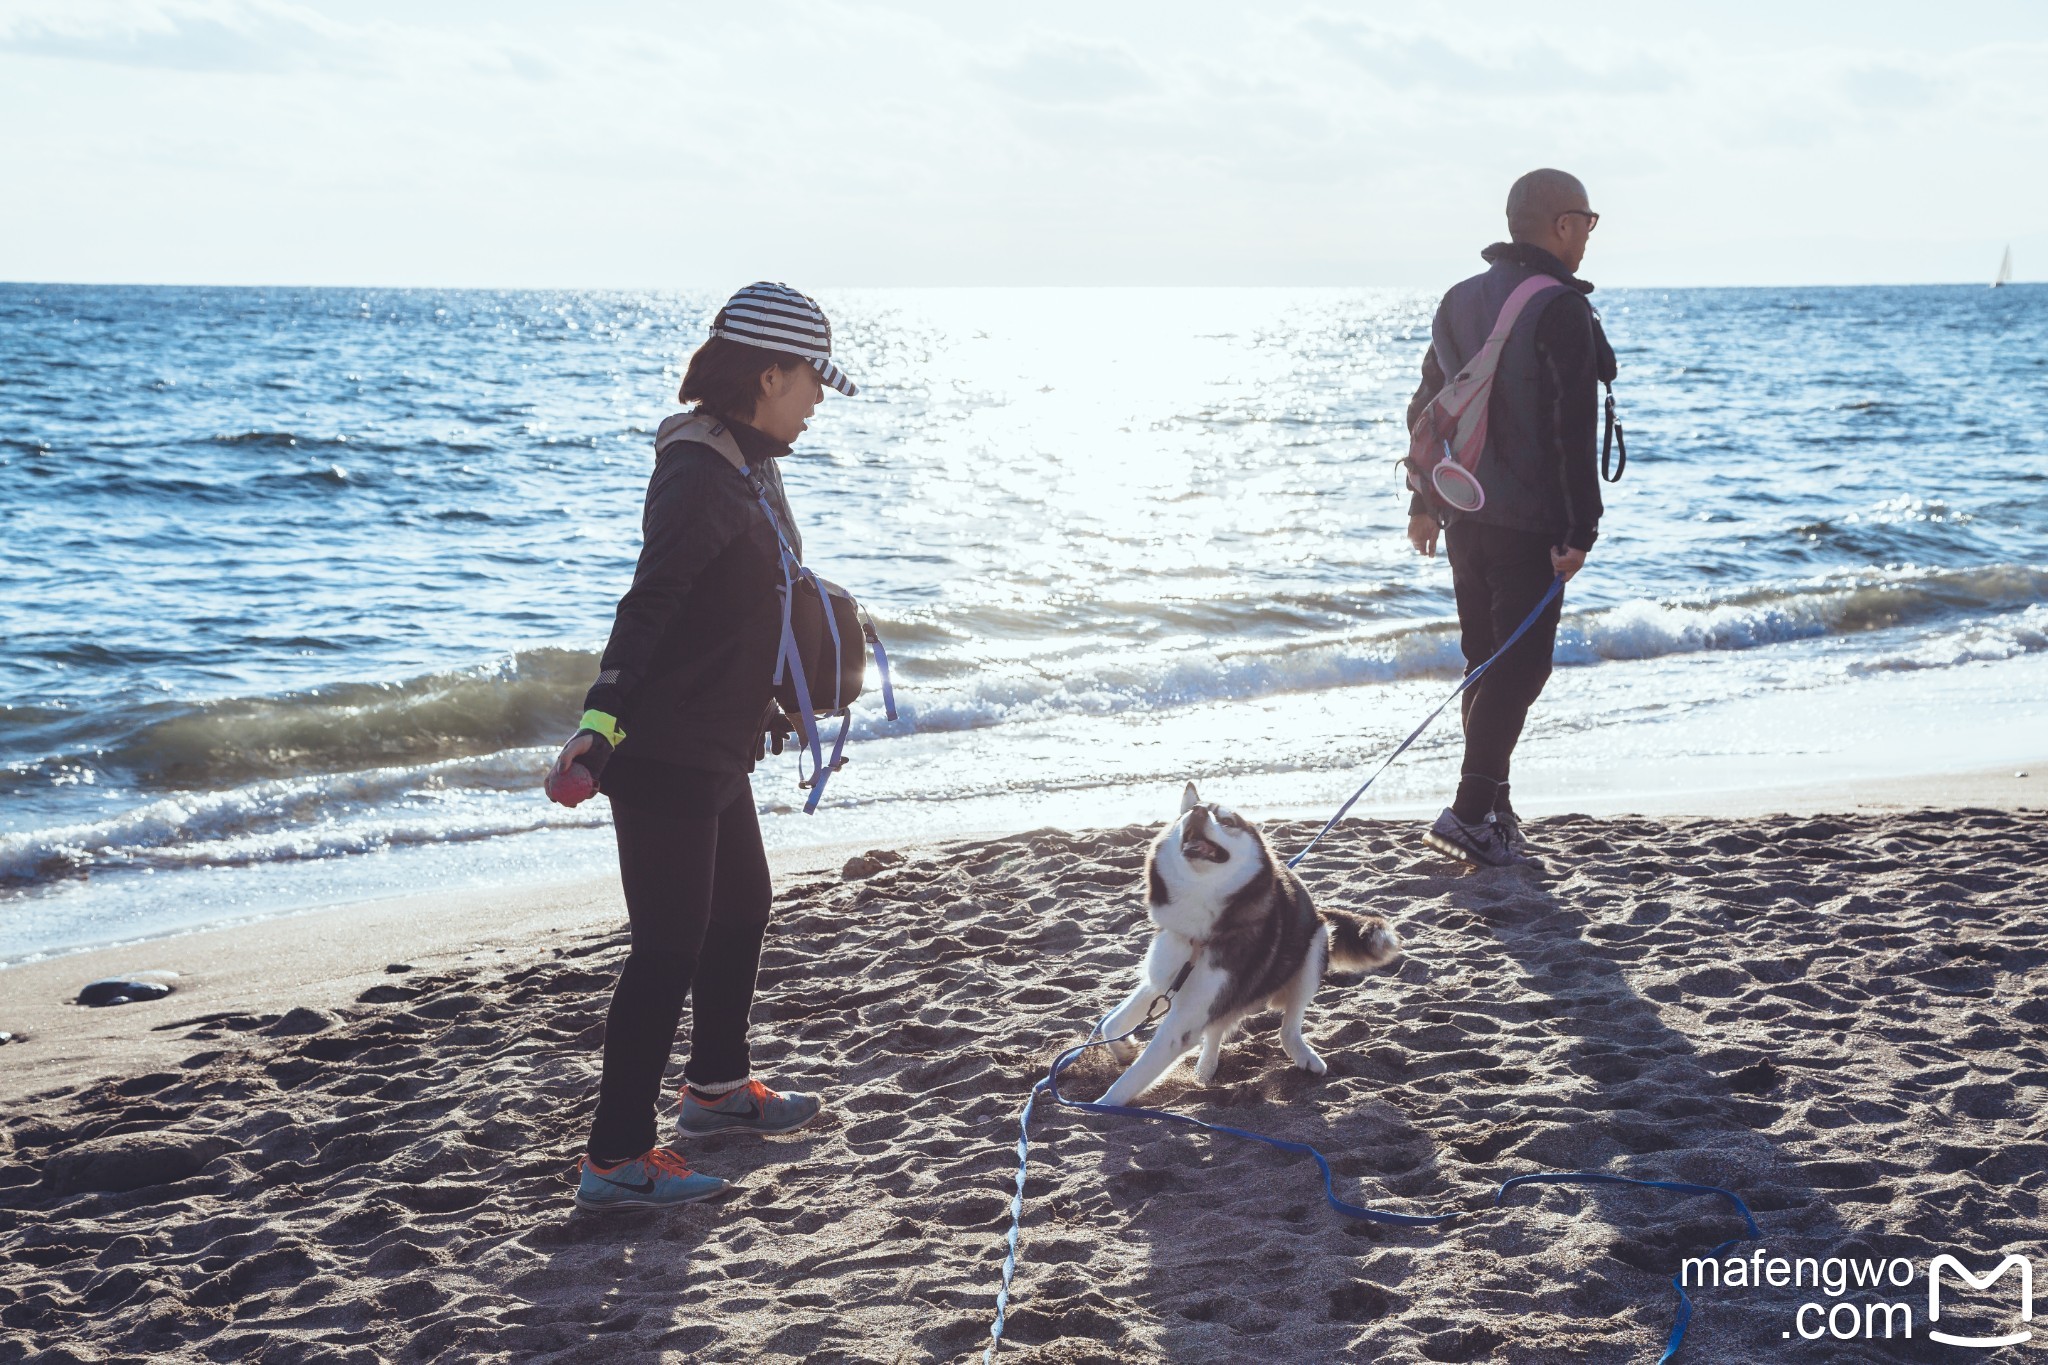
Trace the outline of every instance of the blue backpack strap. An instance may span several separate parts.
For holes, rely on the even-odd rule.
[[[850,709],[842,704],[837,711],[842,722],[830,761],[824,760],[819,750],[818,729],[814,715],[808,721],[812,731],[815,768],[805,809],[807,813],[814,813],[831,774],[844,764],[843,751],[850,723]],[[799,565],[799,572],[818,594],[834,649],[833,702],[841,702],[840,689],[843,674],[843,645],[830,598],[813,572]],[[801,659],[795,656],[792,630],[789,647],[798,680],[803,678]],[[808,713],[811,703],[800,680],[800,702]]]
[[[874,651],[882,685],[885,713],[888,720],[893,721],[898,718],[893,692],[888,658],[882,642],[866,608],[862,606],[859,610],[865,639]]]
[[[809,569],[799,569],[803,576],[817,593],[822,606],[834,653],[834,672],[832,700],[836,707],[843,707],[844,703],[840,695],[843,675],[844,647],[830,598],[824,586]]]
[[[805,807],[806,813],[814,813],[821,799],[829,776],[840,768],[844,762],[843,753],[850,727],[850,708],[843,708],[837,713],[840,720],[840,727],[833,746],[830,760],[817,771]]]
[[[786,668],[796,691],[800,715],[794,718],[800,727],[800,738],[811,750],[814,767],[813,782],[821,775],[824,763],[821,738],[812,707],[810,691],[793,631],[795,579],[790,566],[795,565],[796,573],[809,576],[785,537],[757,476],[749,469],[742,470],[777,539],[784,582],[780,645],[773,684],[781,683]],[[799,786],[812,785],[803,780],[799,755]],[[806,809],[815,809],[815,795]]]
[[[792,619],[793,615],[794,582],[785,564],[785,587],[782,610],[780,658],[778,664],[778,679],[783,662],[787,664],[797,697],[799,714],[795,719],[800,727],[800,738],[811,750],[815,774],[822,769],[823,761],[819,728],[814,713],[808,681],[794,636]],[[799,786],[810,786],[802,777],[799,755]]]

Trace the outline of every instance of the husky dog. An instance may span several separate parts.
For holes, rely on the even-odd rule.
[[[1256,826],[1224,806],[1203,803],[1192,781],[1184,790],[1180,818],[1156,838],[1147,858],[1149,915],[1158,931],[1142,964],[1138,986],[1107,1020],[1103,1030],[1110,1038],[1139,1026],[1157,1001],[1171,992],[1170,1006],[1141,1056],[1137,1042],[1121,1041],[1111,1048],[1128,1068],[1103,1096],[1103,1103],[1129,1104],[1158,1080],[1199,1039],[1203,1045],[1195,1075],[1205,1085],[1216,1076],[1222,1046],[1245,1017],[1267,1006],[1281,1011],[1281,1043],[1296,1066],[1319,1076],[1328,1068],[1302,1035],[1303,1016],[1330,963],[1351,971],[1378,967],[1400,954],[1399,940],[1384,919],[1316,909],[1302,881],[1275,857]]]

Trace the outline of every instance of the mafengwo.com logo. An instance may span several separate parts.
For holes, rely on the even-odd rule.
[[[1991,1349],[2027,1343],[2033,1336],[2033,1266],[2026,1257],[2010,1253],[1982,1275],[1954,1254],[1938,1253],[1922,1266],[1907,1258],[1782,1258],[1756,1247],[1749,1255],[1721,1259],[1689,1258],[1682,1263],[1679,1283],[1687,1289],[1812,1289],[1815,1296],[1798,1304],[1782,1337],[1810,1342],[1924,1339],[1953,1346]]]

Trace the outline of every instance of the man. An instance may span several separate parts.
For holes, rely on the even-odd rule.
[[[1475,470],[1486,499],[1475,512],[1435,511],[1419,492],[1411,502],[1408,535],[1417,552],[1433,557],[1441,530],[1450,563],[1467,673],[1490,657],[1540,602],[1555,577],[1570,581],[1595,543],[1602,509],[1597,462],[1597,385],[1615,377],[1615,359],[1587,297],[1594,287],[1575,276],[1598,218],[1579,179],[1558,170],[1540,169],[1520,177],[1510,190],[1506,209],[1511,240],[1481,252],[1490,269],[1452,287],[1436,312],[1421,383],[1408,410],[1411,429],[1437,391],[1480,352],[1511,292],[1531,276],[1549,276],[1559,287],[1539,293],[1519,314],[1503,350],[1489,403],[1487,439]],[[1526,859],[1520,824],[1509,801],[1509,762],[1529,710],[1550,674],[1562,591],[1529,629],[1463,696],[1465,754],[1455,798],[1427,833],[1429,844],[1481,866],[1505,866]]]

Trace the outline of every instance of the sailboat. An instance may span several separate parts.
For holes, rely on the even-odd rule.
[[[2001,262],[1991,287],[1996,288],[2006,285],[2011,281],[2013,271],[2011,250],[2009,243],[2005,248]]]

